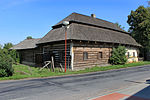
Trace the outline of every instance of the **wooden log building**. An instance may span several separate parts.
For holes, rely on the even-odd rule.
[[[136,61],[138,61],[139,47],[142,45],[140,45],[126,32],[119,28],[116,24],[103,20],[99,19],[93,14],[90,16],[88,16],[76,13],[72,13],[61,21],[56,24],[56,25],[52,26],[52,30],[49,31],[43,38],[39,39],[27,39],[16,45],[11,49],[15,49],[20,52],[21,58],[21,63],[30,65],[35,66],[42,66],[43,62],[51,60],[51,56],[55,57],[54,58],[55,67],[60,66],[61,63],[64,67],[65,55],[65,31],[67,32],[67,64],[68,68],[75,69],[80,69],[94,66],[98,65],[99,66],[107,64],[109,64],[109,59],[111,55],[112,49],[114,47],[116,47],[120,45],[125,46],[127,49],[127,55],[129,58],[129,62]],[[69,21],[69,26],[67,30],[66,31],[64,26],[63,28],[62,25],[63,21]]]

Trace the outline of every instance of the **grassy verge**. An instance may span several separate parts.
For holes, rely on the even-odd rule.
[[[29,66],[21,65],[13,65],[14,71],[15,72],[13,76],[9,77],[6,77],[0,78],[0,80],[8,80],[15,79],[13,80],[20,79],[28,78],[43,77],[56,76],[65,75],[78,74],[91,72],[104,71],[116,69],[131,67],[141,66],[142,65],[146,65],[150,64],[150,62],[146,61],[142,62],[140,62],[127,64],[123,65],[114,65],[102,67],[98,67],[98,66],[90,68],[86,68],[85,70],[75,71],[67,71],[66,73],[62,72],[60,72],[57,68],[55,72],[51,72],[47,69],[43,69],[42,71],[39,71],[39,68],[31,67],[30,66],[31,71],[30,69],[29,71]]]

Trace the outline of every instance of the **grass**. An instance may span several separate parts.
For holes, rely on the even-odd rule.
[[[23,65],[13,65],[14,71],[14,75],[10,77],[4,77],[0,78],[0,80],[13,80],[11,79],[15,80],[18,79],[31,78],[42,77],[57,76],[64,75],[79,74],[91,72],[104,71],[116,69],[131,67],[141,66],[142,65],[146,65],[150,64],[150,62],[146,61],[142,61],[144,62],[131,63],[123,65],[114,65],[102,67],[97,66],[90,68],[86,68],[85,70],[75,71],[67,71],[66,73],[58,71],[60,70],[58,69],[56,69],[55,72],[51,72],[47,69],[42,69],[44,70],[40,71],[39,72],[40,68],[30,67],[31,71],[29,70],[29,66]]]

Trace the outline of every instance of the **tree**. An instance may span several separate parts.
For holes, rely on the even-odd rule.
[[[117,48],[113,48],[111,57],[110,58],[110,63],[114,65],[123,64],[125,64],[127,62],[127,58],[125,54],[126,52],[126,50],[124,46],[118,46]]]
[[[130,27],[129,28],[129,32],[130,32],[132,37],[140,44],[144,47],[139,51],[141,51],[143,56],[146,57],[146,53],[150,51],[150,13],[147,8],[146,8],[143,6],[139,6],[135,11],[131,11],[130,15],[128,15],[128,18],[127,23],[128,23]]]
[[[2,49],[2,45],[0,43],[0,49]]]
[[[25,39],[32,39],[32,36],[29,36]]]
[[[124,27],[117,22],[115,24],[124,31],[125,27]]]
[[[13,45],[12,43],[8,43],[4,44],[4,47],[3,48],[8,50],[9,49],[14,46]]]

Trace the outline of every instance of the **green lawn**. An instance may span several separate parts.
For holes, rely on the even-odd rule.
[[[6,77],[0,78],[0,80],[7,80],[16,79],[14,80],[19,79],[29,78],[42,77],[56,76],[65,75],[78,74],[92,72],[103,71],[115,69],[125,68],[130,67],[134,67],[142,65],[146,65],[150,64],[150,62],[146,61],[142,62],[140,62],[127,64],[123,65],[114,65],[102,67],[98,67],[98,66],[91,68],[86,68],[85,70],[75,71],[67,71],[66,73],[58,71],[60,70],[58,69],[56,69],[55,72],[51,72],[47,69],[43,69],[42,71],[39,71],[39,68],[31,67],[23,65],[13,65],[14,71],[14,75],[10,77]],[[30,68],[31,70],[28,69]]]

